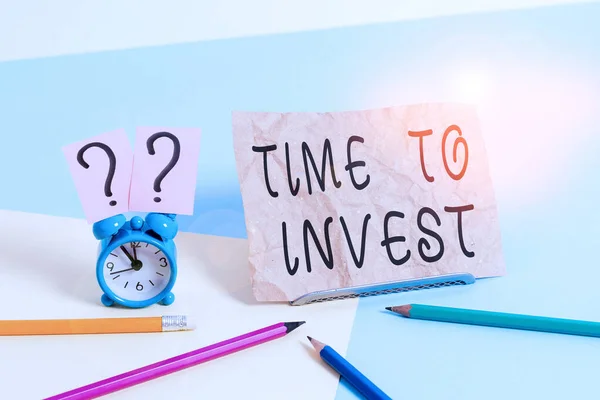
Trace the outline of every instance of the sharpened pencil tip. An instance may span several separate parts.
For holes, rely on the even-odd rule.
[[[305,321],[299,321],[295,322],[288,322],[284,323],[285,326],[287,330],[286,334],[291,332],[297,328],[305,323]]]
[[[390,311],[401,315],[405,317],[410,317],[410,312],[412,308],[412,305],[408,304],[405,305],[389,307],[385,308]]]
[[[307,336],[311,344],[318,353],[325,347],[325,344],[309,336]]]

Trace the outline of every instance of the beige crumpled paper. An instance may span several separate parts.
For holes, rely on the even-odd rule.
[[[468,272],[477,277],[501,276],[505,273],[496,203],[485,149],[476,112],[473,107],[459,104],[434,103],[345,112],[313,113],[233,112],[234,147],[248,234],[249,257],[254,295],[258,301],[290,301],[314,291],[455,273]],[[467,207],[461,214],[451,207]],[[366,220],[365,245],[361,240]],[[393,242],[386,244],[386,224],[388,237]],[[319,175],[323,179],[324,191],[320,185]],[[265,153],[268,179],[265,178]],[[461,221],[461,233],[458,228],[459,214]],[[307,182],[307,170],[310,182],[310,192]],[[347,169],[349,162],[356,166]],[[284,233],[288,243],[284,247]]]

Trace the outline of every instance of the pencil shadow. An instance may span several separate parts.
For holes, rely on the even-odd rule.
[[[344,378],[340,377],[339,382],[340,386],[343,387],[349,391],[358,399],[363,399],[367,400],[367,398],[361,393],[352,385],[345,380]],[[338,394],[340,389],[338,386]]]
[[[316,363],[324,369],[334,377],[338,377],[339,375],[323,361],[319,355],[312,346],[312,345],[305,343],[307,342],[302,342],[301,344],[305,350],[309,353],[310,357],[314,359],[315,363]]]
[[[334,370],[325,363],[311,345],[303,342],[301,344],[309,354],[323,369],[327,371],[326,373],[330,373],[333,378],[337,378],[339,383],[355,395],[358,399],[365,399],[365,397],[359,392],[350,384],[344,379]],[[338,390],[339,393],[339,387]]]

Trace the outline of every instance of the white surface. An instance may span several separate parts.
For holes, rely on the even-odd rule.
[[[101,292],[95,277],[95,259],[97,244],[87,223],[82,220],[0,210],[0,223],[4,228],[0,243],[0,290],[4,296],[1,319],[91,318],[98,317],[149,316],[184,314],[194,317],[198,325],[196,331],[148,334],[0,337],[0,380],[3,384],[3,398],[25,400],[50,396],[260,328],[279,322],[303,320],[308,322],[286,337],[118,392],[106,397],[116,399],[299,399],[334,399],[339,378],[320,362],[306,338],[308,334],[326,341],[344,354],[348,343],[357,302],[353,300],[295,307],[284,304],[255,304],[252,299],[247,262],[247,245],[245,240],[214,237],[184,233],[177,236],[179,256],[179,275],[174,290],[176,303],[167,307],[157,305],[139,310],[107,308],[100,304]]]
[[[198,325],[196,319],[195,320],[194,316],[186,316],[186,329],[192,330],[196,330],[198,327]]]
[[[143,384],[107,397],[117,399],[255,398],[266,399],[333,399],[337,386],[337,377],[318,361],[304,336],[311,335],[329,343],[343,354],[347,346],[356,305],[354,300],[301,307],[278,305],[248,305],[251,299],[246,257],[246,242],[241,240],[182,234],[178,237],[181,252],[179,280],[175,288],[176,302],[170,307],[155,306],[137,311],[134,315],[192,314],[198,324],[197,331],[137,335],[30,337],[0,337],[0,381],[3,385],[3,399],[38,399],[123,372],[282,320],[307,319],[307,323],[288,337]],[[484,1],[384,0],[255,0],[251,1],[229,0],[107,0],[99,2],[22,0],[16,1],[0,0],[0,61],[273,33],[320,29],[472,12],[522,8],[556,4],[590,2],[567,0],[489,0]],[[0,315],[1,319],[52,318],[73,318],[133,315],[130,311],[102,307],[99,300],[101,293],[95,279],[94,263],[97,244],[86,221],[12,212],[0,211],[3,232],[0,238],[0,285],[5,301]],[[223,382],[223,376],[231,377],[231,384]]]
[[[557,4],[591,2],[579,0],[455,0],[451,1],[427,0],[255,0],[248,1],[232,0],[113,0],[96,1],[66,0],[45,1],[39,0],[0,1],[0,57],[0,61],[156,45],[184,42],[318,29],[476,12],[525,8]]]

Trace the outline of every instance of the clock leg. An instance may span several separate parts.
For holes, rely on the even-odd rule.
[[[107,307],[108,307],[112,306],[114,303],[115,302],[111,299],[105,294],[104,293],[101,297],[101,303]]]
[[[163,305],[167,306],[172,304],[173,303],[175,299],[175,295],[171,292],[169,292],[161,301],[160,303]]]

